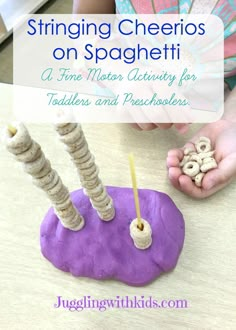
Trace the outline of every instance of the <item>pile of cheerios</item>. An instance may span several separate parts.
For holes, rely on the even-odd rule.
[[[192,178],[196,185],[196,186],[201,187],[204,176],[207,172],[217,167],[217,163],[214,157],[215,152],[212,148],[210,139],[206,137],[200,137],[195,143],[195,147],[191,148],[184,148],[184,156],[180,164],[181,169],[182,167],[182,172]]]

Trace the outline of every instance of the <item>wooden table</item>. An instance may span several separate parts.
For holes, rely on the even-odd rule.
[[[236,323],[236,183],[232,184],[224,190],[210,198],[200,201],[192,199],[175,190],[168,182],[165,162],[167,151],[174,147],[181,146],[198,127],[193,126],[187,136],[180,136],[173,130],[166,131],[140,132],[133,130],[127,125],[96,125],[86,124],[84,128],[91,150],[96,156],[96,160],[100,167],[100,175],[106,185],[131,186],[127,156],[130,151],[134,151],[139,186],[162,191],[170,195],[183,213],[186,221],[186,234],[185,245],[175,270],[162,276],[151,284],[142,288],[135,288],[113,281],[100,282],[84,278],[76,278],[55,268],[41,256],[39,241],[39,227],[49,204],[43,193],[36,188],[17,162],[0,146],[1,159],[0,164],[0,262],[1,266],[0,283],[0,329],[7,329],[108,329],[171,329],[235,329]],[[54,309],[58,295],[70,300],[90,296],[96,299],[111,299],[117,296],[143,296],[147,298],[151,296],[159,301],[166,300],[187,299],[189,308],[185,309],[109,309],[104,312],[88,309],[81,312],[71,312],[65,309]],[[66,185],[72,190],[80,187],[76,171],[58,140],[52,126],[48,125],[28,125],[32,137],[40,142],[47,156],[63,178]],[[11,86],[1,84],[0,92],[1,127],[10,120],[9,111],[11,104]]]

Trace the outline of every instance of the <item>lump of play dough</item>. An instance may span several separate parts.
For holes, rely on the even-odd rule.
[[[75,276],[88,277],[96,279],[115,279],[134,286],[142,286],[152,281],[162,273],[172,270],[176,265],[184,243],[184,221],[181,213],[167,194],[150,190],[140,189],[139,194],[142,217],[148,220],[152,230],[152,245],[146,250],[137,249],[130,234],[130,225],[136,215],[133,197],[133,190],[129,188],[107,187],[107,192],[115,202],[116,208],[115,218],[110,222],[100,221],[96,211],[91,205],[88,197],[80,189],[71,194],[72,202],[80,211],[86,222],[86,226],[81,231],[75,232],[64,228],[61,224],[53,210],[49,210],[41,226],[41,233],[40,237],[42,254],[55,266],[61,270],[69,272]]]

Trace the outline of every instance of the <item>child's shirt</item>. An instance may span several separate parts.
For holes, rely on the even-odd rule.
[[[128,14],[193,14],[209,14],[211,13],[218,16],[222,19],[225,28],[224,33],[224,48],[225,80],[231,88],[236,86],[236,0],[116,0],[117,13]]]

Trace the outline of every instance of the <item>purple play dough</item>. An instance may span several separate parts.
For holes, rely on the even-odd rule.
[[[113,199],[116,210],[116,216],[112,221],[106,222],[99,219],[96,212],[91,206],[88,197],[83,194],[83,190],[78,190],[71,193],[73,203],[84,217],[86,224],[81,231],[75,232],[64,228],[51,208],[48,212],[41,226],[41,233],[40,238],[42,254],[55,266],[61,270],[77,276],[89,277],[96,279],[115,279],[134,286],[142,286],[152,281],[162,273],[169,271],[175,267],[184,243],[184,221],[181,213],[170,198],[166,194],[151,190],[139,189],[139,195],[142,218],[150,223],[152,230],[152,246],[146,250],[140,250],[135,247],[129,232],[129,225],[136,216],[134,203],[133,190],[129,188],[107,187],[107,191]]]

